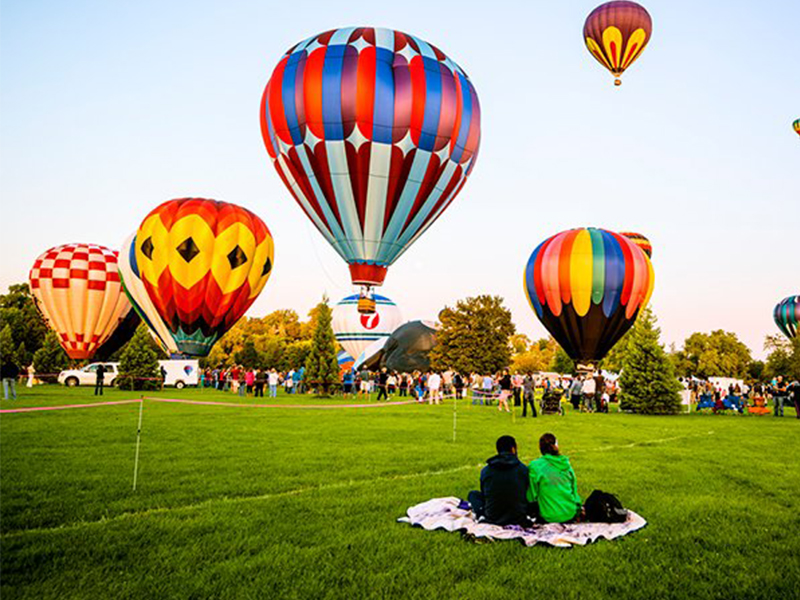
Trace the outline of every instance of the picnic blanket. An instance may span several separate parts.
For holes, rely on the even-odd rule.
[[[397,520],[429,530],[443,529],[447,531],[461,531],[473,538],[485,538],[496,540],[518,539],[528,547],[540,543],[562,548],[569,548],[575,545],[585,545],[603,538],[612,540],[642,528],[647,524],[643,518],[632,511],[628,511],[628,519],[623,523],[609,523],[545,524],[524,528],[516,525],[500,526],[476,521],[468,502],[455,497],[446,497],[433,499],[408,508],[406,517],[402,517]]]

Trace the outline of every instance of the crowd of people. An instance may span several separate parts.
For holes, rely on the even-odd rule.
[[[284,371],[273,369],[246,368],[240,365],[229,367],[207,368],[201,371],[199,385],[201,389],[211,388],[219,391],[230,392],[243,396],[251,395],[255,397],[264,397],[264,390],[267,389],[269,397],[275,398],[280,387],[288,394],[301,394],[306,393],[305,367]]]
[[[715,414],[730,410],[743,414],[746,412],[752,414],[767,414],[771,411],[768,406],[772,402],[772,414],[777,417],[783,417],[785,404],[793,404],[796,410],[796,415],[800,420],[800,383],[796,380],[789,382],[782,376],[778,376],[765,383],[759,381],[745,382],[731,382],[726,386],[714,381],[691,378],[682,379],[684,394],[690,407],[694,406],[697,412],[708,408]]]

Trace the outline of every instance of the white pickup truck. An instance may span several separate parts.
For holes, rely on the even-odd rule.
[[[103,364],[105,368],[104,385],[112,387],[119,372],[119,363],[115,362],[107,363],[92,363],[80,369],[65,370],[59,373],[58,382],[69,387],[84,386],[94,386],[96,382],[96,372],[99,365]],[[158,365],[166,371],[164,386],[173,386],[180,390],[188,385],[198,386],[199,378],[199,362],[195,360],[161,360]]]

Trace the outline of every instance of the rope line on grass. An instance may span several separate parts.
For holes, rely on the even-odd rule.
[[[17,530],[1,534],[0,539],[18,538],[27,535],[48,534],[81,529],[85,527],[100,526],[124,520],[183,511],[192,511],[216,505],[234,504],[295,496],[312,492],[323,492],[363,485],[406,480],[452,474],[462,471],[481,468],[485,463],[478,463],[421,472],[383,476],[372,479],[352,480],[316,486],[310,486],[279,492],[247,496],[223,496],[219,498],[211,498],[198,503],[169,507],[158,507],[135,511],[126,512],[92,521],[82,521],[51,527],[34,528]],[[617,446],[605,446],[570,453],[572,455],[667,443],[671,441],[714,435],[714,430],[703,434],[695,434],[650,440]],[[524,458],[522,462],[528,462],[531,458]]]

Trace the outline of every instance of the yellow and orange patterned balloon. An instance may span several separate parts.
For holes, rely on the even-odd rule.
[[[132,308],[123,292],[118,273],[118,261],[117,252],[103,246],[92,244],[72,243],[51,248],[37,258],[30,272],[29,278],[31,290],[37,306],[52,329],[58,334],[60,343],[71,359],[80,360],[92,358],[104,343],[108,341],[122,323],[129,322]],[[117,341],[124,343],[133,333],[132,328]]]
[[[640,56],[650,39],[652,31],[652,20],[646,9],[637,3],[629,1],[612,1],[595,8],[586,19],[583,32],[585,42],[588,49],[596,59],[615,76],[615,85],[621,85],[620,75]]]
[[[198,356],[206,356],[216,341],[242,317],[263,289],[271,273],[274,257],[273,239],[268,228],[260,218],[246,209],[229,203],[197,198],[184,198],[165,202],[150,213],[137,230],[134,243],[134,268],[140,277],[150,299],[181,353]]]

